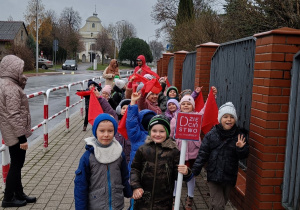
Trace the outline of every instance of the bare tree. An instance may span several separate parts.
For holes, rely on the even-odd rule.
[[[122,45],[122,44],[127,38],[131,38],[136,37],[136,29],[134,25],[128,21],[122,20],[123,21],[119,21],[114,25],[115,24],[110,24],[107,29],[108,31],[111,35],[114,40],[115,40],[117,48],[120,49]]]
[[[164,49],[164,48],[161,42],[155,41],[157,40],[152,40],[151,42],[150,40],[149,46],[152,53],[153,59],[156,61],[161,57],[162,53],[162,52]]]
[[[38,19],[38,27],[41,25],[44,19],[45,12],[44,5],[42,2],[42,0],[29,0],[28,3],[26,10],[26,12],[24,15],[25,22],[27,26],[27,30],[29,34],[31,34],[35,39],[36,37],[36,19]]]
[[[111,38],[107,29],[103,28],[103,30],[102,31],[98,33],[97,38],[96,45],[96,49],[97,49],[101,52],[102,58],[102,66],[104,62],[104,55],[112,51],[112,45],[113,39]]]
[[[75,58],[76,57],[76,53],[82,50],[83,49],[83,45],[81,41],[80,40],[81,37],[79,33],[79,30],[81,22],[81,18],[78,11],[74,11],[72,7],[66,7],[62,12],[60,16],[58,29],[56,32],[60,43],[60,46],[66,50],[67,52],[67,57],[71,58]]]
[[[68,27],[70,31],[71,30],[79,30],[81,25],[81,18],[78,11],[73,10],[73,7],[67,7],[61,12],[60,21],[59,19],[60,24],[62,24]]]

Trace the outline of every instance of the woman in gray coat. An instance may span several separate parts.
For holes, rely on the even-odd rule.
[[[28,203],[32,203],[36,201],[36,197],[29,197],[23,192],[23,188],[21,180],[21,170],[24,164],[25,160],[26,151],[28,148],[27,138],[31,135],[31,119],[27,97],[23,90],[26,84],[27,78],[23,75],[24,61],[13,55],[7,55],[2,60],[0,64],[0,130],[6,146],[8,146],[11,160],[10,167],[7,177],[4,198],[2,202],[2,207],[17,207],[24,206]]]

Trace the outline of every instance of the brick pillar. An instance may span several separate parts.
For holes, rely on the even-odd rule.
[[[161,57],[157,62],[157,73],[161,78],[161,65],[162,61],[161,63]]]
[[[214,42],[209,42],[196,46],[197,50],[196,60],[195,81],[194,86],[196,87],[194,88],[203,86],[203,87],[202,91],[203,95],[205,101],[207,97],[209,92],[210,73],[211,63],[211,59],[219,45],[220,44],[212,43]]]
[[[174,54],[172,53],[163,53],[162,64],[162,71],[161,75],[162,74],[161,76],[167,76],[168,74],[168,67],[169,61],[172,56],[174,56]]]
[[[188,52],[186,51],[178,51],[174,53],[173,73],[172,84],[172,85],[177,87],[178,91],[181,92],[182,80],[182,72],[183,64],[185,57]]]
[[[249,139],[250,149],[250,153],[247,161],[246,182],[246,191],[245,196],[244,209],[284,209],[281,204],[281,199],[282,195],[281,186],[283,182],[284,165],[286,142],[289,101],[291,78],[290,71],[292,67],[293,56],[300,50],[300,30],[284,28],[274,30],[254,35],[257,39],[256,44],[256,49],[254,73],[251,114]]]

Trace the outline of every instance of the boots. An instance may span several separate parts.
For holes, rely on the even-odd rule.
[[[21,207],[26,205],[27,204],[26,200],[20,200],[16,198],[13,196],[10,198],[7,197],[9,196],[4,196],[4,198],[2,202],[2,205],[1,206],[5,208],[8,207]]]
[[[185,202],[185,210],[192,210],[193,200],[193,198],[188,196],[187,195]]]
[[[27,196],[24,192],[19,192],[15,193],[15,198],[20,200],[24,200],[28,203],[35,203],[36,201],[36,197],[31,197]]]
[[[88,126],[84,126],[83,129],[83,131],[86,131],[87,127]]]

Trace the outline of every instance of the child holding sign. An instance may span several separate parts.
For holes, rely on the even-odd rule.
[[[227,102],[219,108],[218,117],[219,124],[214,126],[205,136],[200,148],[197,158],[192,168],[192,177],[199,175],[203,166],[207,163],[206,169],[207,171],[207,179],[210,192],[210,209],[224,209],[229,197],[230,191],[236,184],[238,169],[238,161],[247,157],[249,152],[249,146],[245,137],[246,135],[246,131],[239,128],[236,124],[237,120],[237,116],[235,108],[231,102]]]
[[[174,186],[174,182],[177,177],[178,172],[184,174],[188,174],[188,168],[184,165],[177,166],[179,162],[180,153],[174,141],[169,137],[170,129],[169,119],[163,115],[155,115],[150,121],[148,127],[149,135],[146,141],[137,151],[131,166],[131,172],[130,181],[133,191],[133,197],[135,200],[134,205],[134,209],[172,209],[172,195]]]
[[[199,135],[199,141],[188,141],[187,144],[187,148],[185,158],[185,163],[188,167],[192,168],[196,158],[201,144],[201,139]],[[194,111],[195,107],[195,103],[194,98],[190,95],[185,95],[180,101],[180,112],[189,113],[195,113]],[[192,179],[187,183],[188,193],[186,200],[185,207],[186,210],[190,210],[192,209],[194,193],[195,183],[195,179],[193,176]],[[177,119],[176,115],[171,121],[171,136],[173,137],[175,132],[175,128]],[[196,95],[198,96],[202,88],[198,87],[197,87],[192,95]],[[176,139],[176,140],[177,145],[180,151],[181,148],[182,142],[182,140],[178,139]],[[217,91],[217,90],[213,85],[212,90],[213,88],[213,94],[216,95]],[[200,112],[199,114],[202,115],[204,114],[205,106],[204,107]],[[175,189],[173,195],[175,199],[176,192]],[[198,129],[200,129],[200,122]]]

